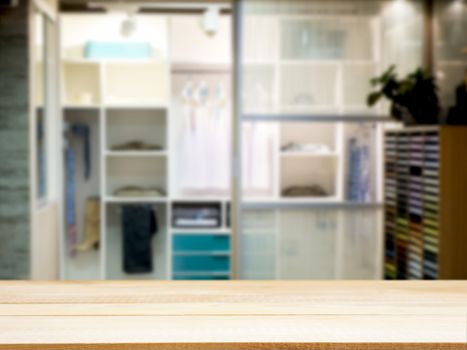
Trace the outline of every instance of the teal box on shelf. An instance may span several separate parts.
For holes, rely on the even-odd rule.
[[[142,42],[88,42],[85,47],[85,57],[88,59],[150,59],[152,52],[150,43]]]

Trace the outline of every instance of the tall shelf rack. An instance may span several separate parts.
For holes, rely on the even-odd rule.
[[[157,49],[154,59],[84,59],[85,43],[93,38],[92,28],[103,26],[104,40],[114,38],[121,16],[115,16],[80,14],[63,16],[63,32],[62,39],[63,113],[65,125],[84,124],[90,126],[91,168],[91,177],[85,180],[81,171],[86,167],[82,142],[73,138],[69,140],[76,152],[76,169],[75,174],[77,227],[78,235],[83,237],[84,232],[85,202],[88,197],[100,197],[100,248],[71,254],[65,237],[62,249],[61,276],[65,279],[199,279],[230,279],[230,230],[226,224],[228,196],[187,196],[177,190],[173,174],[177,170],[174,158],[177,136],[175,119],[181,117],[174,114],[172,85],[174,69],[180,66],[179,57],[184,51],[173,47],[183,38],[174,38],[171,34],[177,31],[176,26],[182,24],[194,33],[203,32],[198,26],[196,16],[175,16],[151,15],[139,17],[140,25],[153,30],[147,32]],[[124,272],[122,265],[123,244],[121,221],[122,205],[147,204],[155,208],[159,229],[153,239],[153,253],[154,267],[151,273],[133,275]],[[221,222],[217,228],[181,229],[175,227],[172,216],[174,205],[188,203],[213,203],[219,203]],[[200,66],[207,71],[217,71],[221,65],[224,71],[229,71],[228,61],[229,53],[222,48],[213,61],[198,61],[196,55],[181,63],[186,67]],[[150,196],[117,196],[115,190],[133,184],[146,188],[160,189],[160,193]],[[158,146],[156,150],[118,150],[114,146],[136,140]],[[221,38],[227,37],[228,20],[223,17]],[[200,242],[204,244],[210,240],[214,243],[209,251],[199,250]],[[77,24],[83,25],[83,20],[87,25],[83,33],[77,33]],[[168,37],[172,38],[172,51],[168,44]],[[204,266],[213,267],[211,272]],[[158,34],[153,39],[154,29]],[[67,237],[66,226],[63,233]]]

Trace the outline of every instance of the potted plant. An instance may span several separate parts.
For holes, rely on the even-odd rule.
[[[391,101],[391,115],[396,119],[403,122],[406,125],[425,124],[437,124],[440,111],[437,89],[434,78],[430,77],[420,68],[409,74],[403,80],[398,80],[395,70],[395,66],[391,65],[381,76],[373,78],[370,82],[374,88],[379,87],[379,90],[374,91],[367,96],[367,104],[371,106],[375,105],[380,99],[384,97]]]

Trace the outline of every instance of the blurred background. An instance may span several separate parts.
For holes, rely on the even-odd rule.
[[[260,279],[467,279],[467,2],[462,0],[313,0],[174,1],[0,0],[0,279],[89,280],[108,279],[203,280]]]

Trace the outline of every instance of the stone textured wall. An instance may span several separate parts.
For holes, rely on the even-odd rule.
[[[29,233],[29,145],[28,108],[29,100],[28,41],[28,0],[20,0],[20,6],[12,9],[0,8],[0,279],[23,279],[29,277],[30,240]]]

